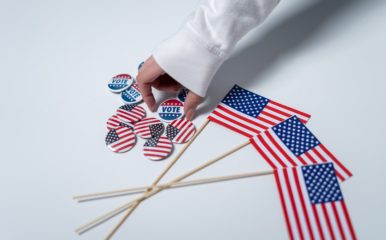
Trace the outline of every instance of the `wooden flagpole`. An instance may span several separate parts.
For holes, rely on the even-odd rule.
[[[179,188],[184,187],[204,184],[215,183],[225,181],[235,180],[252,177],[261,176],[260,170],[255,172],[238,174],[221,176],[215,177],[203,178],[187,181],[178,182],[174,185],[170,186],[169,189],[174,188]],[[83,195],[74,196],[73,199],[79,202],[93,201],[102,199],[122,196],[130,194],[136,194],[145,192],[150,186],[143,186],[141,187],[130,188],[103,192],[101,192]],[[165,186],[165,184],[155,186],[158,188]]]
[[[228,156],[237,151],[250,144],[250,141],[247,141],[239,146],[231,150],[230,150],[223,154],[201,165],[185,174],[181,176],[176,178],[163,186],[165,187],[158,188],[155,190],[147,191],[140,197],[135,200],[135,202],[124,216],[119,222],[112,230],[107,236],[105,239],[110,240],[116,232],[122,225],[131,214],[138,206],[142,201],[149,197],[154,195],[163,190],[181,181],[199,171],[207,167]]]

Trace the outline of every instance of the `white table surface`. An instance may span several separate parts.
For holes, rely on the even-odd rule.
[[[197,4],[196,0],[138,1],[12,1],[1,1],[0,14],[0,70],[1,74],[0,103],[1,108],[0,128],[2,136],[0,142],[0,238],[7,240],[42,239],[102,239],[117,222],[116,218],[80,236],[74,234],[74,229],[81,224],[132,199],[133,196],[79,204],[72,200],[73,195],[150,184],[172,158],[159,163],[144,159],[140,150],[145,140],[140,139],[133,150],[124,154],[114,154],[105,147],[105,121],[121,103],[120,97],[107,91],[105,83],[112,75],[124,72],[135,73],[138,63],[146,58],[158,43],[176,31]],[[386,196],[383,184],[386,180],[385,167],[385,86],[386,1],[306,1],[282,0],[281,4],[262,26],[248,35],[238,46],[234,54],[218,72],[209,90],[208,97],[194,122],[198,127],[234,82],[263,95],[311,113],[313,117],[308,125],[316,134],[354,173],[354,177],[341,185],[358,235],[362,239],[385,239],[384,222]],[[255,178],[166,191],[143,203],[116,235],[114,239],[287,239],[287,233],[273,176]],[[243,137],[211,122],[206,129],[164,180],[170,179],[211,158],[245,141]],[[194,177],[215,176],[269,169],[268,165],[249,146]]]

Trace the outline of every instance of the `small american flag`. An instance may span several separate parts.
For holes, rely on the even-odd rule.
[[[237,85],[236,84],[208,117],[208,119],[246,136],[251,137],[271,127],[293,115],[297,115],[302,122],[305,123],[309,120],[310,116],[309,114],[297,110],[271,100],[249,91]]]
[[[335,172],[333,163],[327,163],[325,164],[320,164],[297,167],[282,168],[275,171],[275,177],[290,239],[356,239],[354,230]]]
[[[153,160],[161,160],[167,157],[172,151],[173,146],[172,143],[167,137],[163,136],[158,136],[148,140],[144,145],[143,149],[143,153],[148,159]]]
[[[184,143],[188,141],[194,134],[195,132],[195,128],[192,122],[186,119],[180,119],[172,121],[167,127],[166,130],[166,134],[167,136],[172,142],[177,143]]]
[[[134,133],[143,138],[150,138],[154,137],[159,136],[164,132],[164,127],[163,123],[159,120],[155,118],[151,117],[149,118],[145,118],[138,122],[134,125]]]
[[[274,169],[288,167],[321,163],[331,162],[335,163],[338,178],[342,181],[352,176],[352,173],[326,148],[296,116],[294,116],[284,121],[256,136],[251,138],[251,142],[256,149],[260,154]]]
[[[114,115],[108,119],[106,125],[107,123],[107,129],[110,130],[119,126],[125,126],[131,128],[132,128],[131,126],[127,124],[122,122],[116,115]]]
[[[110,130],[107,135],[105,139],[106,144],[108,148],[115,152],[121,153],[129,150],[134,146],[136,142],[136,138],[134,133],[131,128],[129,128],[125,126],[117,126],[119,127]]]
[[[145,111],[142,107],[135,104],[127,104],[122,106],[117,109],[116,114],[120,120],[130,123],[134,123],[140,120],[145,117],[146,112]]]

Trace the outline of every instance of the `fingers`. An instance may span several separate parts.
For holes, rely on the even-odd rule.
[[[203,98],[196,94],[191,91],[189,91],[185,100],[184,107],[185,117],[189,120],[191,120],[193,117],[198,106],[201,102]]]
[[[165,75],[162,75],[154,81],[153,87],[160,91],[172,92],[176,92],[180,90],[182,87],[180,83],[179,83],[170,76],[167,74],[163,74]]]
[[[156,102],[154,96],[152,92],[152,85],[157,78],[165,73],[159,66],[155,61],[153,57],[150,57],[144,64],[142,68],[139,71],[138,75],[136,79],[138,84],[139,89],[142,95],[144,101],[147,105],[151,112],[156,110]]]

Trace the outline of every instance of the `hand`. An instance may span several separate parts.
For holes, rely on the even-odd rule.
[[[150,110],[154,112],[156,109],[156,101],[152,92],[152,87],[156,88],[156,89],[161,91],[176,92],[182,88],[181,84],[180,84],[174,79],[165,72],[157,63],[153,57],[148,58],[140,69],[137,77],[136,78],[138,85],[144,101],[147,105]],[[190,121],[193,117],[197,107],[202,101],[203,98],[189,90],[185,101],[184,106],[185,117]]]

